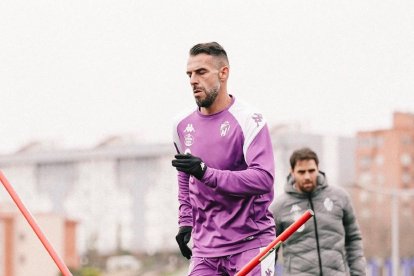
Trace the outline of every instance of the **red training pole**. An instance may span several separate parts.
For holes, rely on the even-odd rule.
[[[72,276],[72,274],[56,252],[43,233],[33,217],[24,205],[15,191],[11,185],[6,178],[2,171],[0,169],[0,180],[25,218],[30,225],[33,230],[40,240],[45,248],[56,264],[64,276]]]
[[[313,211],[309,209],[296,221],[292,224],[286,229],[273,241],[261,252],[256,256],[238,272],[235,276],[244,276],[248,274],[255,267],[271,253],[277,248],[299,228],[308,220],[314,215]]]

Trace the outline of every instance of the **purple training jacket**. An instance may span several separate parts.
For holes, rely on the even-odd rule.
[[[198,257],[217,257],[235,254],[254,248],[267,246],[275,237],[275,227],[274,220],[269,208],[274,196],[274,161],[272,145],[267,125],[262,115],[233,97],[233,102],[227,109],[212,115],[203,115],[198,110],[177,119],[174,128],[174,141],[181,153],[190,153],[201,158],[207,167],[204,177],[199,182],[196,178],[178,171],[179,226],[192,226],[193,256]]]

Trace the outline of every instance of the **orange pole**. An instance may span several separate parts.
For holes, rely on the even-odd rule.
[[[314,215],[313,211],[309,209],[296,221],[292,224],[286,229],[273,241],[261,252],[256,256],[238,272],[235,276],[244,276],[246,275],[263,260],[277,248],[288,238],[300,227],[308,220]]]
[[[46,237],[43,233],[33,217],[20,199],[18,195],[13,188],[0,169],[0,180],[19,209],[31,227],[42,243],[45,248],[64,276],[72,276],[72,274],[56,252]]]

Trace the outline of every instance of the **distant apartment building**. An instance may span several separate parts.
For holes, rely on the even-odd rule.
[[[414,229],[414,198],[403,191],[414,190],[414,114],[397,112],[393,116],[393,127],[389,129],[357,132],[356,167],[356,185],[360,187],[353,190],[355,205],[363,233],[365,250],[368,257],[373,256],[388,258],[391,254],[391,215],[390,194],[392,190],[399,191],[399,238],[400,248],[399,252],[401,257],[414,257],[414,242],[412,229]]]
[[[22,276],[31,275],[54,276],[58,275],[59,270],[53,260],[49,255],[46,250],[25,219],[17,210],[10,211],[5,211],[3,206],[0,205],[0,276]],[[76,248],[76,222],[71,220],[65,219],[63,216],[49,213],[35,213],[36,220],[43,232],[63,261],[69,268],[78,268],[80,264],[80,260]]]
[[[355,138],[351,137],[331,136],[310,133],[302,130],[300,126],[294,125],[279,125],[271,127],[271,136],[274,150],[276,171],[275,184],[276,195],[283,193],[283,187],[286,182],[286,179],[291,170],[290,166],[289,159],[294,150],[304,147],[308,147],[314,150],[318,155],[320,163],[319,168],[326,173],[329,185],[337,185],[342,186],[347,185],[353,181],[355,176],[354,163]]]
[[[51,212],[63,215],[78,222],[77,231],[77,247],[82,254],[92,249],[105,254],[113,253],[120,250],[126,250],[137,253],[178,250],[174,238],[178,227],[177,220],[178,209],[176,172],[171,165],[171,159],[174,153],[174,146],[165,144],[138,144],[126,141],[121,137],[111,137],[94,148],[78,150],[66,150],[38,148],[36,144],[31,145],[14,154],[0,156],[0,167],[30,210],[40,212]],[[0,190],[0,205],[9,200],[5,192]]]

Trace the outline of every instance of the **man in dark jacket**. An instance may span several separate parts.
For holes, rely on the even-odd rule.
[[[308,148],[304,148],[293,152],[290,159],[291,171],[285,186],[285,193],[275,199],[274,210],[277,234],[281,233],[308,209],[313,209],[315,216],[293,234],[283,245],[284,275],[323,275],[327,276],[338,275],[366,275],[366,263],[363,254],[361,234],[356,219],[349,195],[339,187],[333,186],[328,186],[325,174],[318,169],[318,158],[315,152]]]

